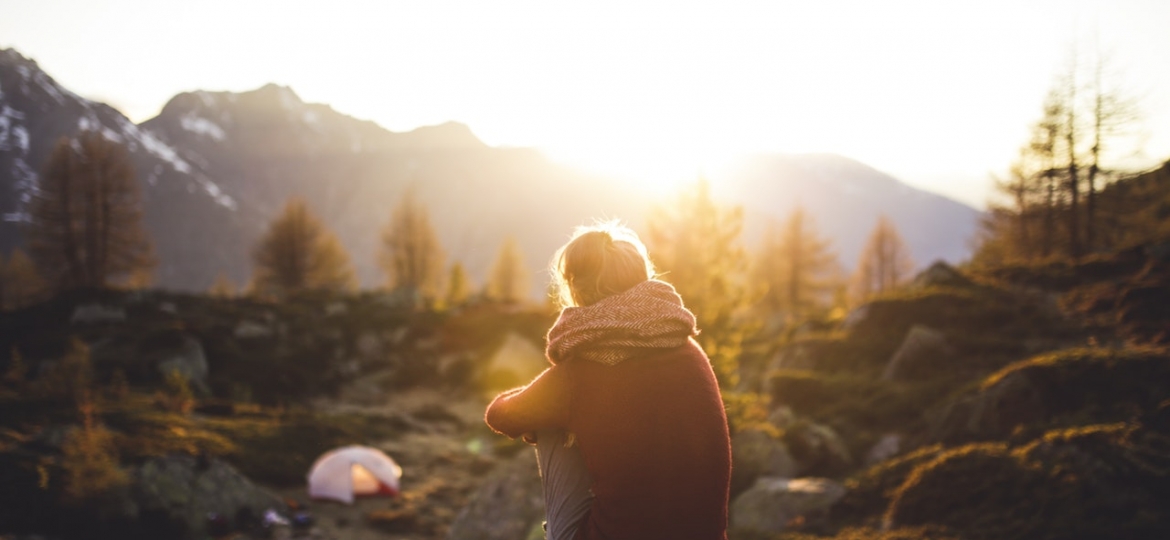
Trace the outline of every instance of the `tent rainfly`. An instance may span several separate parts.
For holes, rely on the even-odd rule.
[[[315,499],[331,499],[351,504],[356,496],[397,496],[399,489],[399,480],[402,474],[402,468],[383,452],[370,447],[354,445],[335,449],[325,453],[316,460],[307,476],[309,496]]]

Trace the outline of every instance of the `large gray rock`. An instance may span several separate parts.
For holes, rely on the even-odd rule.
[[[782,405],[775,408],[769,415],[768,419],[769,423],[782,431],[786,430],[797,422],[797,417],[790,406]]]
[[[781,477],[790,478],[796,475],[796,464],[783,443],[765,432],[756,430],[738,432],[731,440],[732,452],[732,467],[731,492],[733,496],[743,491],[755,483],[756,479],[762,476]]]
[[[853,460],[848,448],[838,434],[830,427],[802,419],[793,424],[785,431],[783,440],[797,462],[797,473],[804,475],[833,475],[843,472],[852,466]]]
[[[1046,417],[1048,410],[1043,394],[1024,372],[1010,373],[978,392],[958,399],[941,409],[933,411],[926,416],[930,426],[930,439],[936,441],[964,440],[993,434],[1000,435],[1008,433],[1016,426],[1033,423]]]
[[[912,379],[921,374],[932,374],[951,363],[956,352],[949,344],[942,333],[927,326],[916,324],[909,329],[902,343],[892,356],[882,374],[882,380],[893,380]]]
[[[783,348],[773,357],[769,366],[769,370],[782,369],[814,370],[818,368],[821,362],[833,345],[832,340],[814,338],[797,341]]]
[[[134,472],[135,484],[132,497],[140,512],[162,517],[184,532],[184,538],[197,539],[207,538],[206,526],[209,514],[216,514],[232,521],[235,528],[240,529],[255,526],[268,510],[286,512],[285,505],[279,498],[259,488],[229,465],[217,459],[202,460],[187,456],[172,456],[147,460]],[[236,521],[248,521],[249,516],[254,523],[244,523]]]
[[[782,532],[794,518],[803,517],[807,519],[823,519],[831,507],[847,493],[845,487],[835,481],[823,478],[802,478],[794,479],[765,477],[759,479],[752,488],[735,498],[730,509],[730,527],[738,531],[766,535]]]
[[[269,337],[273,335],[274,331],[270,325],[265,324],[249,320],[242,320],[237,325],[234,330],[235,337],[243,339],[249,339],[265,337]]]
[[[847,331],[851,331],[863,322],[869,317],[870,308],[869,304],[864,304],[850,311],[846,316],[842,322],[842,328]]]
[[[110,323],[122,322],[126,320],[126,313],[124,308],[120,306],[108,306],[99,304],[76,305],[71,317],[71,323],[76,324],[87,324]]]
[[[864,460],[865,465],[870,466],[889,459],[900,453],[902,446],[903,439],[901,435],[894,433],[890,433],[881,437],[866,453]]]
[[[964,287],[972,285],[972,281],[952,266],[945,262],[940,260],[935,262],[929,267],[918,274],[911,283],[911,287],[922,288],[937,286]]]
[[[456,517],[448,533],[448,540],[513,540],[527,538],[532,530],[544,518],[544,503],[537,463],[533,451],[524,449],[514,458],[498,467],[485,481],[468,504]]]
[[[202,345],[198,339],[185,333],[166,338],[165,344],[158,344],[156,349],[148,351],[150,355],[150,361],[155,364],[160,374],[165,377],[174,371],[182,374],[195,389],[205,394],[209,392],[207,381],[209,369]]]

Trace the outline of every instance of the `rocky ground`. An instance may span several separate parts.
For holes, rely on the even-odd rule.
[[[546,311],[482,306],[445,314],[425,312],[386,296],[302,300],[285,304],[134,293],[71,297],[0,317],[0,345],[5,375],[0,397],[0,534],[73,538],[259,538],[508,540],[538,538],[542,509],[534,459],[528,447],[492,434],[482,423],[483,408],[494,391],[521,382],[543,366],[538,343],[551,318]],[[843,319],[813,322],[785,333],[759,336],[744,349],[741,387],[725,392],[734,427],[731,538],[738,540],[829,537],[843,539],[1168,537],[1170,530],[1170,394],[1170,312],[1161,300],[1170,288],[1170,248],[1141,246],[1079,263],[959,271],[943,264],[931,267],[905,288],[860,306]],[[382,449],[404,467],[400,497],[359,499],[354,506],[307,500],[303,477],[314,459],[329,448],[361,443]],[[288,518],[307,511],[312,524],[263,528],[262,515],[271,508]],[[209,523],[207,512],[225,517]]]

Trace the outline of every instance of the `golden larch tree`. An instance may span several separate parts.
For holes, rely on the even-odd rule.
[[[411,289],[428,298],[434,298],[439,294],[443,276],[444,256],[437,236],[431,223],[428,211],[415,197],[413,191],[408,190],[392,213],[389,221],[383,231],[379,263],[387,277],[388,286],[392,289]]]
[[[34,263],[20,248],[13,250],[6,261],[0,260],[0,309],[17,309],[31,304],[43,298],[48,289],[48,285],[40,275]]]
[[[742,207],[724,207],[712,199],[707,181],[700,179],[697,183],[684,191],[674,204],[656,208],[649,218],[648,233],[644,237],[652,260],[663,279],[674,286],[688,307],[696,315],[700,332],[697,339],[710,357],[723,388],[734,388],[738,383],[738,362],[743,340],[751,328],[738,316],[751,304],[747,278],[747,255],[740,242],[743,219]]]
[[[29,254],[44,277],[58,289],[85,287],[104,287],[150,271],[155,264],[151,245],[142,226],[141,198],[130,157],[124,146],[109,139],[97,132],[84,131],[73,137],[60,138],[52,150],[40,179],[39,187],[30,205],[30,220],[24,231]]]
[[[209,296],[217,298],[231,298],[237,295],[238,288],[234,282],[224,273],[220,272],[216,279],[206,292]]]
[[[893,223],[884,214],[879,219],[864,248],[855,273],[854,280],[855,299],[860,302],[898,286],[909,278],[914,269],[914,264],[908,249]]]
[[[467,273],[461,262],[456,261],[451,267],[447,284],[447,290],[445,300],[447,307],[455,307],[461,305],[466,302],[471,293],[473,286]]]
[[[486,288],[487,296],[494,300],[509,303],[519,303],[529,298],[529,278],[522,252],[518,244],[514,238],[509,237],[504,242],[491,269]]]
[[[281,298],[304,291],[338,291],[351,290],[356,287],[356,281],[347,252],[335,235],[324,226],[311,212],[303,200],[293,198],[286,205],[280,215],[275,218],[255,248],[254,255],[255,267],[251,285],[252,292],[259,295]]]
[[[836,256],[831,249],[831,242],[821,237],[817,231],[813,220],[802,207],[797,207],[787,218],[782,226],[778,227],[773,223],[769,224],[754,266],[755,278],[766,287],[762,300],[763,306],[770,311],[782,313],[795,317],[805,315],[829,302],[835,284],[834,278],[839,268]]]

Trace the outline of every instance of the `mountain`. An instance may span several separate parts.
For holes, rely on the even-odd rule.
[[[771,154],[747,157],[733,166],[719,192],[727,199],[744,205],[749,246],[770,220],[780,219],[799,204],[814,217],[818,232],[834,241],[834,247],[845,267],[853,268],[879,216],[883,214],[891,219],[904,239],[917,265],[923,267],[938,259],[956,263],[969,256],[969,242],[974,237],[981,213],[976,209],[940,195],[913,188],[884,173],[851,159],[831,154]]]
[[[199,91],[176,95],[155,118],[136,126],[112,107],[82,98],[60,86],[31,60],[10,49],[0,52],[0,211],[0,251],[5,253],[21,243],[19,225],[36,184],[37,174],[57,138],[90,128],[128,145],[143,190],[146,222],[160,261],[155,280],[159,286],[188,290],[205,290],[221,272],[237,283],[245,283],[251,273],[251,248],[289,196],[303,197],[334,231],[351,254],[361,282],[370,287],[384,280],[376,265],[377,241],[395,203],[406,189],[414,189],[420,201],[427,205],[450,260],[461,260],[473,276],[485,276],[504,238],[513,235],[524,249],[533,272],[539,272],[572,228],[596,216],[633,216],[646,208],[645,199],[628,195],[613,183],[554,164],[534,150],[490,148],[478,140],[467,126],[452,122],[399,134],[337,112],[326,105],[304,103],[290,88],[272,85],[241,93]],[[541,276],[535,276],[534,291],[541,290]]]
[[[199,281],[204,278],[204,267],[228,266],[236,254],[221,246],[233,246],[235,231],[249,223],[248,215],[240,214],[238,202],[223,193],[200,168],[154,134],[137,126],[113,108],[78,96],[60,85],[40,69],[35,62],[10,49],[0,50],[0,217],[0,250],[6,253],[20,243],[20,224],[27,216],[27,205],[36,189],[38,173],[57,140],[81,130],[97,130],[108,138],[126,144],[143,190],[145,221],[161,263],[155,275],[161,285],[175,285]]]
[[[375,264],[381,230],[402,193],[409,188],[430,208],[431,217],[450,259],[460,259],[473,275],[485,276],[505,236],[515,236],[530,258],[528,265],[537,271],[572,228],[597,215],[631,215],[641,213],[645,201],[626,196],[616,185],[554,164],[534,150],[493,148],[482,143],[466,126],[452,122],[399,134],[337,112],[326,105],[304,103],[290,88],[270,85],[246,93],[198,92],[179,94],[155,117],[140,126],[175,148],[216,182],[224,194],[239,202],[241,210],[268,221],[292,195],[304,198],[336,233],[353,257],[360,280],[367,285],[379,284],[384,278]],[[249,273],[246,257],[241,257],[243,264],[234,268],[233,277],[243,280]],[[259,236],[261,228],[243,233],[248,246]]]
[[[0,253],[21,244],[19,225],[37,181],[37,174],[57,138],[92,128],[128,146],[144,193],[146,223],[158,255],[157,286],[185,290],[205,290],[221,272],[240,285],[251,275],[251,248],[289,197],[302,197],[335,232],[350,253],[363,286],[375,286],[384,279],[375,262],[381,230],[402,193],[409,189],[427,206],[449,260],[460,260],[481,283],[506,236],[516,237],[534,274],[533,294],[542,292],[547,259],[576,226],[598,217],[620,217],[639,228],[655,200],[619,182],[561,166],[532,149],[489,147],[465,125],[453,122],[397,133],[338,112],[327,105],[305,103],[289,88],[270,84],[248,92],[187,91],[172,98],[157,116],[137,126],[112,107],[80,97],[59,85],[31,60],[10,49],[0,51],[0,216]],[[953,261],[963,258],[979,212],[957,202],[913,188],[855,161],[832,155],[771,155],[748,158],[726,177],[714,178],[715,195],[746,208],[748,248],[753,248],[766,221],[780,219],[799,201],[813,214],[822,233],[832,238],[845,266],[851,266],[880,212],[891,215],[920,265],[940,257]]]

